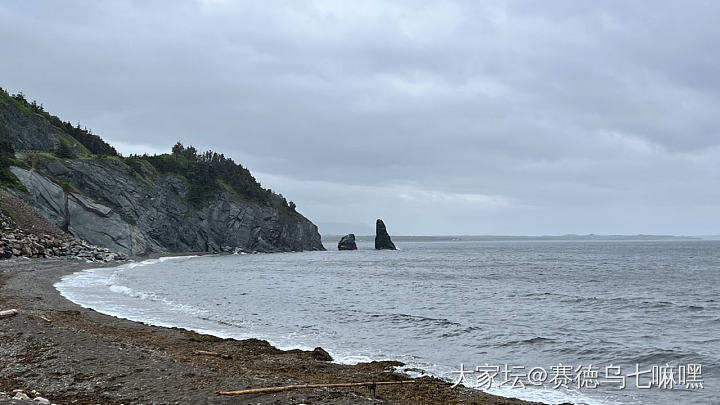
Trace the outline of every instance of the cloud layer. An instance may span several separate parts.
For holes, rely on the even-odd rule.
[[[712,2],[557,1],[534,3],[522,1],[478,2],[405,1],[401,2],[287,1],[241,2],[210,0],[153,2],[0,2],[0,86],[29,94],[66,119],[79,120],[127,152],[167,150],[177,140],[227,153],[250,168],[262,182],[296,201],[301,211],[316,222],[371,223],[383,216],[392,233],[433,234],[673,233],[678,234],[719,234],[720,214],[720,61],[713,50],[720,49],[719,4]]]

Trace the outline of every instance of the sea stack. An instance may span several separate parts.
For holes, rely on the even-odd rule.
[[[343,236],[338,243],[338,250],[357,250],[356,240],[355,239],[355,235],[353,234],[349,234],[344,236]]]
[[[387,231],[384,223],[381,219],[377,219],[376,224],[375,249],[379,250],[384,249],[396,250],[396,248],[392,241]]]

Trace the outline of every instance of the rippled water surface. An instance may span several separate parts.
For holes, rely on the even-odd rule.
[[[690,390],[633,389],[635,381],[628,378],[626,390],[602,388],[553,389],[550,382],[539,388],[492,387],[490,391],[501,395],[555,402],[570,400],[602,404],[633,404],[720,403],[720,381],[717,370],[720,365],[720,241],[610,242],[505,241],[501,242],[399,242],[401,251],[375,251],[370,244],[360,243],[358,251],[340,251],[178,258],[82,272],[65,278],[57,287],[69,299],[103,312],[160,325],[180,326],[231,337],[261,337],[282,348],[326,348],[337,361],[350,363],[375,359],[394,359],[450,379],[463,362],[465,370],[486,364],[545,368],[551,377],[551,367],[560,364],[576,366],[594,364],[603,378],[606,364],[621,365],[624,374],[654,366],[701,364],[704,389]]]

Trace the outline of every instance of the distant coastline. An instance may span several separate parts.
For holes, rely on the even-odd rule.
[[[648,235],[644,234],[632,235],[603,235],[589,234],[585,235],[571,234],[561,235],[527,236],[501,235],[401,235],[397,236],[393,235],[393,240],[404,242],[425,242],[436,241],[440,242],[453,241],[661,241],[665,240],[672,241],[695,240],[715,240],[720,239],[720,236],[688,236],[666,235]],[[342,235],[328,234],[322,234],[322,242],[337,242]],[[374,240],[374,235],[356,235],[356,240],[362,242],[370,242]]]

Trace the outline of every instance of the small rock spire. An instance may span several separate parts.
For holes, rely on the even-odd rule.
[[[381,250],[382,249],[397,250],[390,237],[387,231],[384,223],[381,219],[377,219],[376,224],[375,249]]]

